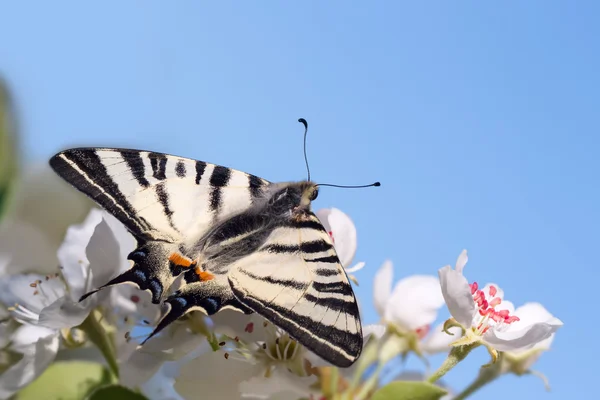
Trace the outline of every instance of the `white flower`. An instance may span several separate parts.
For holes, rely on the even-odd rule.
[[[154,376],[142,384],[140,388],[143,394],[148,398],[152,400],[183,400],[183,397],[176,392],[174,388],[175,378],[179,373],[179,363],[175,362],[169,362],[162,365],[160,369],[156,372]]]
[[[17,351],[22,354],[22,358],[8,369],[0,375],[0,399],[8,399],[23,387],[29,384],[38,376],[53,362],[59,347],[59,338],[53,331],[40,327],[28,325],[23,325],[15,333],[12,339],[14,343],[13,350]]]
[[[385,342],[389,345],[382,349],[382,357],[387,360],[397,354],[405,352],[410,349],[419,353],[423,351],[430,352],[423,339],[427,337],[432,323],[437,319],[438,310],[445,304],[440,288],[439,281],[435,276],[421,275],[415,275],[404,278],[397,282],[392,291],[393,273],[393,266],[390,260],[384,262],[376,274],[374,280],[374,286],[373,290],[375,307],[384,324],[390,326],[404,338],[409,339],[408,341],[399,339]]]
[[[538,343],[550,337],[563,323],[548,313],[543,314],[539,308],[531,307],[521,308],[514,312],[513,304],[503,299],[503,291],[494,284],[488,284],[481,290],[476,282],[469,284],[463,273],[468,257],[465,249],[457,259],[455,270],[448,265],[439,270],[440,282],[443,295],[449,310],[456,323],[465,330],[465,336],[454,343],[460,345],[479,342],[487,346],[492,356],[496,357],[495,351],[514,351],[530,349]]]
[[[192,331],[190,322],[190,318],[176,321],[169,325],[159,334],[153,337],[140,347],[139,342],[128,334],[125,337],[128,343],[120,345],[121,381],[124,385],[134,388],[143,384],[156,374],[167,363],[176,361],[185,362],[186,357],[197,357],[209,350],[206,337]],[[154,328],[146,326],[146,336]]]
[[[315,382],[316,378],[311,376],[310,365],[306,358],[308,351],[286,333],[257,314],[246,315],[230,310],[224,310],[210,317],[214,325],[213,329],[218,338],[220,349],[203,355],[181,367],[181,374],[176,381],[175,388],[185,398],[195,398],[193,394],[208,390],[214,398],[236,399],[242,396],[257,398],[268,398],[275,393],[290,392],[303,395],[311,393],[309,386]],[[221,371],[228,371],[225,376]]]
[[[548,381],[544,375],[539,372],[532,369],[532,367],[543,353],[549,350],[554,338],[555,332],[547,338],[538,342],[530,348],[525,350],[522,349],[513,351],[508,351],[503,353],[501,369],[503,373],[513,373],[519,376],[529,374],[535,375],[542,379],[547,389],[549,389]],[[540,303],[527,303],[515,310],[515,314],[520,316],[521,320],[527,320],[533,323],[537,322],[542,323],[550,321],[554,318]]]
[[[102,283],[120,268],[117,241],[107,221],[107,216],[98,210],[92,210],[83,223],[69,228],[65,240],[58,251],[58,258],[62,265],[62,276],[58,272],[51,275],[24,274],[6,275],[0,279],[0,301],[9,307],[12,317],[23,325],[16,330],[12,338],[12,349],[17,352],[23,354],[23,359],[9,369],[21,378],[17,381],[0,381],[0,391],[10,393],[29,383],[45,370],[57,354],[61,337],[72,338],[76,332],[70,330],[81,324],[95,307],[109,298],[109,290],[79,302],[81,295]],[[117,249],[117,255],[112,251]]]
[[[350,267],[355,255],[357,247],[357,232],[354,224],[348,215],[336,208],[330,208],[328,209],[319,209],[315,214],[319,219],[333,240],[335,249],[342,265],[345,269],[347,273],[353,273],[363,268],[366,263],[360,262]]]

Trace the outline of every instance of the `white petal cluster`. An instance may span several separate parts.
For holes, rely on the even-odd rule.
[[[199,393],[210,393],[210,398],[229,399],[313,399],[328,398],[332,390],[363,398],[378,385],[378,376],[385,364],[397,356],[413,353],[420,357],[478,341],[502,353],[502,373],[527,374],[542,352],[548,349],[556,331],[563,324],[538,303],[528,303],[515,309],[495,283],[480,288],[476,283],[469,283],[463,274],[467,259],[466,250],[460,255],[454,268],[447,266],[439,269],[439,275],[416,275],[404,277],[395,282],[393,262],[386,260],[374,274],[373,302],[380,319],[376,325],[363,325],[365,347],[361,358],[350,368],[337,370],[297,342],[285,332],[256,314],[246,315],[228,309],[210,317],[194,311],[175,322],[140,347],[161,316],[161,307],[151,303],[150,294],[127,285],[112,286],[80,301],[80,297],[131,267],[126,257],[135,247],[135,240],[122,224],[106,212],[93,208],[80,224],[70,225],[52,257],[38,258],[34,253],[28,260],[22,246],[12,252],[0,244],[0,354],[18,354],[16,359],[0,366],[0,399],[7,399],[32,382],[62,353],[78,347],[95,347],[89,336],[89,320],[104,329],[119,369],[119,383],[139,390],[151,400],[177,400],[197,398]],[[336,208],[317,210],[317,215],[330,235],[341,263],[352,280],[358,282],[352,274],[365,266],[363,262],[354,263],[357,247],[356,229],[350,217]],[[32,238],[32,247],[51,253],[53,247],[37,239],[46,237],[35,227],[22,223],[22,235]],[[438,318],[445,304],[455,323],[439,323]],[[369,378],[364,372],[375,366],[375,373]],[[404,373],[396,379],[414,381]],[[6,225],[0,224],[0,239]],[[420,372],[418,380],[426,379]]]

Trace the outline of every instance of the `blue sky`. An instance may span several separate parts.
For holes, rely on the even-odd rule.
[[[481,283],[495,281],[515,304],[538,300],[565,323],[552,348],[535,366],[550,378],[553,391],[547,395],[537,378],[508,376],[481,391],[476,398],[563,399],[575,388],[590,391],[595,368],[595,315],[586,312],[594,305],[600,198],[598,177],[600,59],[597,17],[600,5],[593,1],[419,2],[292,2],[203,4],[199,2],[107,1],[94,5],[72,1],[37,2],[23,1],[3,4],[0,28],[0,72],[12,86],[20,110],[23,150],[31,160],[44,160],[62,148],[80,145],[118,146],[150,149],[213,162],[251,172],[273,181],[304,179],[301,116],[310,122],[308,150],[314,180],[356,185],[381,180],[382,188],[363,190],[323,189],[315,207],[338,207],[354,218],[360,239],[357,259],[368,263],[358,275],[366,322],[376,321],[371,299],[372,274],[387,257],[394,261],[398,277],[416,273],[437,273],[437,268],[453,263],[463,247],[469,250],[468,278]],[[446,377],[456,390],[471,382],[477,366],[488,361],[484,350],[479,350]]]

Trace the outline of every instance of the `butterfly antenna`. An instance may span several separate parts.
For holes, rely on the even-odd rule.
[[[308,126],[307,121],[303,118],[301,118],[297,121],[303,124],[305,128],[304,137],[304,156],[307,172],[307,176],[308,174],[307,180],[310,181],[310,171],[308,162],[307,157],[306,146],[306,142]]]
[[[373,187],[377,187],[381,186],[380,182],[374,182],[374,183],[366,185],[345,185],[325,184],[318,184],[316,185],[320,187],[324,186],[342,188],[362,188]]]

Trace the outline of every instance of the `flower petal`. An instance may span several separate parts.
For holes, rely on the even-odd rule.
[[[536,323],[519,330],[512,330],[500,331],[497,329],[491,329],[483,335],[483,339],[499,351],[513,351],[530,349],[538,343],[550,337],[563,323],[558,320],[547,323]]]
[[[50,329],[45,327],[28,324],[24,324],[17,328],[13,334],[11,340],[11,345],[14,350],[23,354],[27,351],[27,347],[35,343],[39,340],[56,334],[56,330]]]
[[[120,221],[104,210],[103,215],[104,221],[108,224],[116,240],[119,245],[120,253],[119,259],[123,261],[122,264],[123,271],[130,268],[130,264],[127,260],[128,255],[136,248],[136,241],[134,237]]]
[[[471,294],[471,290],[467,280],[462,273],[454,270],[449,266],[445,266],[438,271],[442,293],[447,306],[451,314],[463,327],[467,328],[471,327],[473,317],[476,310],[475,303]]]
[[[59,342],[58,333],[40,339],[28,347],[22,359],[5,371],[0,376],[0,399],[7,399],[22,388],[30,383],[42,373],[54,360],[59,347]]]
[[[65,296],[57,300],[48,306],[44,308],[40,314],[38,324],[48,328],[57,329],[70,328],[80,325],[88,315],[92,308],[90,302],[78,303],[71,301],[69,297]]]
[[[466,249],[461,252],[461,253],[457,259],[455,269],[457,272],[462,273],[463,270],[468,260],[467,250]]]
[[[385,325],[379,324],[370,324],[368,325],[364,325],[362,330],[363,336],[365,343],[369,338],[369,336],[372,336],[374,340],[375,339],[379,339],[385,334],[386,330],[387,329]]]
[[[68,228],[65,239],[59,248],[57,253],[62,269],[62,273],[70,290],[70,296],[73,301],[77,301],[85,292],[90,283],[89,262],[86,253],[86,248],[88,245],[97,225],[102,221],[102,212],[98,209],[92,209],[82,224],[73,225]]]
[[[148,380],[141,385],[140,388],[143,394],[147,397],[153,400],[184,400],[175,390],[173,386],[175,381],[174,378],[168,375],[165,368],[166,364],[162,364],[164,365]]]
[[[44,286],[46,284],[45,277],[41,275],[33,274],[20,274],[16,275],[11,275],[3,276],[0,280],[0,301],[7,306],[11,307],[17,304],[21,305],[38,315],[45,306],[43,296],[33,295],[36,289],[31,286],[33,283],[41,281]],[[61,291],[64,295],[64,286]]]
[[[224,310],[211,316],[214,332],[217,334],[223,334],[232,338],[237,337],[243,341],[249,343],[265,340],[265,329],[264,324],[266,320],[256,313],[250,314],[244,314],[240,312],[232,310]]]
[[[261,366],[238,360],[232,359],[225,359],[223,351],[217,351],[205,354],[183,365],[180,370],[180,375],[176,378],[175,389],[183,398],[192,399],[197,398],[199,393],[209,393],[211,398],[218,399],[239,399],[241,395],[239,384],[243,381],[263,373]]]
[[[262,398],[269,399],[274,395],[282,393],[288,393],[288,398],[309,397],[312,391],[309,387],[316,382],[316,376],[304,377],[300,377],[280,368],[276,368],[271,376],[267,378],[264,375],[251,377],[251,378],[240,383],[239,387],[243,397]]]
[[[374,304],[379,316],[384,317],[386,308],[392,290],[393,272],[393,266],[391,260],[386,260],[379,269],[375,275],[374,280],[373,288]]]
[[[396,284],[388,301],[384,317],[386,321],[393,322],[399,326],[409,330],[414,330],[420,327],[433,323],[437,317],[437,313],[444,303],[444,298],[441,291],[439,279],[434,276],[420,275],[413,275],[401,280]]]
[[[128,386],[135,387],[151,378],[165,362],[178,360],[183,358],[190,353],[201,354],[209,349],[205,337],[189,332],[185,323],[176,323],[168,327],[159,335],[155,336],[142,346],[138,347],[131,355],[124,364],[121,374],[121,380]]]
[[[443,331],[444,323],[441,323],[435,327],[427,337],[422,341],[421,346],[422,351],[429,354],[432,354],[449,351],[451,348],[450,344],[460,338],[462,332],[459,327],[452,327],[448,329],[454,335],[450,335]]]
[[[351,263],[355,255],[357,246],[357,234],[355,226],[350,217],[337,208],[317,210],[316,214],[326,229],[333,236],[335,248],[343,267],[348,267]]]
[[[360,270],[365,267],[365,262],[358,262],[353,266],[345,269],[348,274],[356,272]]]
[[[85,249],[86,258],[87,258],[92,275],[91,283],[85,289],[86,292],[99,287],[104,284],[116,275],[120,271],[122,262],[121,257],[119,244],[106,220],[103,217],[100,222],[96,225],[92,235]],[[127,260],[126,256],[123,261]]]
[[[553,321],[555,317],[548,311],[545,308],[542,304],[535,302],[530,302],[523,305],[517,308],[513,313],[520,318],[519,324],[520,323],[529,325],[538,322],[549,322]]]

